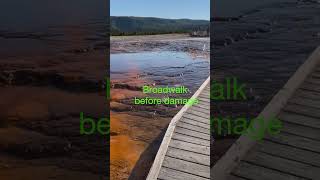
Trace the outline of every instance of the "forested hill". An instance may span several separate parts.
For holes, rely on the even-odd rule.
[[[115,16],[111,16],[111,35],[147,35],[156,34],[179,33],[188,33],[197,30],[205,30],[209,29],[209,21],[205,20],[201,20],[179,19],[167,19],[148,17],[135,17]]]

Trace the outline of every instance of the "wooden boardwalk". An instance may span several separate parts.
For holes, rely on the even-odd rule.
[[[165,180],[206,180],[210,179],[210,104],[210,76],[201,86],[192,98],[197,98],[200,102],[195,105],[185,105],[171,121],[169,125],[163,140],[147,178],[149,180],[154,180],[158,179]]]
[[[308,180],[320,180],[320,48],[318,48],[290,79],[287,83],[271,101],[266,107],[260,115],[260,117],[269,117],[276,115],[282,121],[283,125],[280,134],[272,136],[267,135],[263,141],[255,141],[245,136],[241,136],[238,140],[217,163],[211,171],[212,179],[217,180]]]

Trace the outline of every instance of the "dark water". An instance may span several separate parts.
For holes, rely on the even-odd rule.
[[[215,16],[238,16],[248,11],[256,9],[259,7],[270,4],[274,3],[285,2],[293,2],[296,0],[240,0],[242,1],[236,0],[214,0],[216,1],[211,1],[212,13]]]
[[[0,4],[0,58],[2,60],[8,57],[15,57],[20,58],[44,55],[44,58],[59,54],[70,53],[79,54],[83,52],[91,52],[97,49],[106,49],[106,44],[107,38],[105,32],[107,31],[106,18],[109,10],[107,7],[107,1],[97,0],[2,0]]]
[[[83,111],[86,116],[102,117],[105,112],[105,100],[99,93],[102,89],[96,88],[94,92],[76,93],[87,88],[89,84],[76,85],[72,83],[57,89],[57,80],[62,78],[65,83],[70,79],[81,79],[86,82],[91,81],[98,82],[103,79],[106,65],[104,63],[106,56],[105,52],[107,44],[106,27],[107,1],[101,0],[0,0],[0,80],[2,107],[1,115],[2,119],[9,119],[9,112],[33,115],[27,123],[22,116],[15,121],[8,122],[10,127],[17,127],[29,137],[27,143],[17,134],[9,129],[3,131],[11,132],[14,136],[8,146],[15,144],[10,152],[6,153],[4,148],[0,150],[1,156],[8,160],[8,167],[0,179],[27,179],[31,176],[33,171],[41,171],[45,168],[46,173],[41,173],[34,179],[105,179],[108,174],[106,170],[108,162],[108,155],[107,140],[102,136],[96,136],[86,137],[79,135],[79,117],[73,118],[72,114],[78,114]],[[13,170],[14,164],[20,164],[21,168],[14,174],[8,173]],[[66,150],[67,146],[59,142],[68,142],[68,147],[72,147],[76,150]],[[83,175],[76,175],[80,172],[87,173],[91,177],[83,177]],[[17,154],[25,149],[33,149],[27,153]],[[48,116],[41,116],[41,123],[36,116],[48,113]],[[41,104],[42,108],[35,107],[34,103]],[[8,144],[6,138],[1,144]],[[94,83],[96,87],[103,85]],[[76,105],[68,105],[68,103],[76,103]],[[21,108],[17,108],[22,104],[26,104]],[[71,90],[64,88],[72,86]],[[57,98],[60,94],[64,98]],[[96,106],[96,102],[102,102]],[[26,164],[26,158],[30,163]],[[6,74],[10,77],[8,81]],[[53,103],[53,99],[58,100]],[[56,149],[65,149],[62,151]]]
[[[204,80],[208,77],[209,73],[209,60],[204,57],[200,56],[195,57],[185,52],[167,51],[155,51],[151,52],[127,53],[111,54],[111,78],[112,80],[129,78],[132,73],[136,74],[139,78],[142,78],[154,82],[159,86],[164,85],[182,85],[190,87],[190,89],[195,89],[202,84]]]
[[[7,28],[19,30],[26,30],[44,28],[49,26],[62,25],[72,25],[85,24],[89,22],[92,22],[97,19],[102,20],[106,15],[108,10],[107,5],[107,1],[97,0],[2,0],[0,4],[0,29],[7,29]]]

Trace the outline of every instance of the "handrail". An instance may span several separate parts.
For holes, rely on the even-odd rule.
[[[160,172],[160,170],[168,148],[175,129],[176,125],[179,121],[185,112],[191,107],[190,104],[187,104],[182,107],[182,108],[173,118],[170,123],[165,134],[162,142],[159,149],[152,166],[147,177],[147,180],[155,180],[157,179]],[[192,99],[194,99],[198,97],[203,90],[210,82],[210,75],[206,80],[194,94],[191,98]]]

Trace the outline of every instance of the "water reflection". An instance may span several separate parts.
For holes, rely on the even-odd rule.
[[[169,51],[161,51],[157,52],[149,52],[129,53],[111,54],[111,79],[113,80],[129,78],[131,74],[136,74],[136,76],[131,76],[131,78],[141,78],[156,82],[157,85],[173,85],[182,84],[186,86],[195,87],[199,85],[208,77],[209,73],[209,60],[207,56],[202,54],[202,55],[190,52],[192,53]]]

